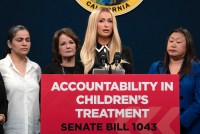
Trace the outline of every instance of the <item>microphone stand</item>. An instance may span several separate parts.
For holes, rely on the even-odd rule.
[[[108,74],[112,74],[112,72],[111,65],[115,64],[116,67],[118,63],[118,60],[113,61],[111,64],[108,64],[109,65]]]
[[[109,65],[108,74],[112,74],[112,72],[111,65],[113,64],[107,64]]]

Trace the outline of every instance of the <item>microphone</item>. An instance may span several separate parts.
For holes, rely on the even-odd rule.
[[[120,52],[115,52],[113,61],[113,65],[114,63],[116,67],[120,62],[121,60],[121,56]]]
[[[99,53],[100,57],[100,61],[103,65],[104,67],[106,63],[107,65],[107,57],[105,52],[102,51]]]

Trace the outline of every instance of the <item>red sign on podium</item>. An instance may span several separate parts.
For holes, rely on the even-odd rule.
[[[43,74],[41,81],[41,134],[55,134],[70,133],[79,134],[77,133],[86,134],[100,133],[125,134],[176,134],[180,133],[179,108],[179,79],[178,75],[152,75],[148,74],[120,75],[111,75],[107,74],[103,75],[60,75],[53,75]]]

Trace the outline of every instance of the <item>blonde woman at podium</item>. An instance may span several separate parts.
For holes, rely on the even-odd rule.
[[[49,64],[45,69],[43,72],[45,74],[83,74],[83,66],[81,62],[80,63],[80,58],[76,53],[78,49],[79,45],[79,39],[77,35],[69,28],[63,28],[58,30],[54,33],[52,46],[53,54],[53,63]]]
[[[91,74],[95,68],[104,68],[108,69],[109,68],[113,70],[122,69],[124,69],[126,74],[130,74],[133,73],[132,58],[132,52],[130,48],[128,47],[122,47],[121,40],[118,31],[116,18],[113,12],[108,8],[104,7],[100,7],[95,10],[90,14],[87,28],[83,45],[80,53],[80,57],[82,62],[84,66],[84,74]],[[120,58],[118,60],[114,60],[115,58],[116,57]]]
[[[192,36],[188,30],[184,28],[180,27],[181,28],[174,29],[169,35],[167,42],[166,51],[165,56],[163,61],[160,61],[153,63],[149,71],[150,74],[177,74],[179,75],[180,83],[180,116],[181,134],[196,134],[200,133],[200,65],[198,61],[196,60],[195,51],[193,47],[194,43],[193,42]]]

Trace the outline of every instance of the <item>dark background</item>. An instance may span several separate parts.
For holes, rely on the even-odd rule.
[[[173,29],[181,26],[187,28],[192,33],[195,43],[196,53],[199,57],[200,45],[199,47],[200,41],[200,23],[198,14],[200,11],[200,1],[196,0],[191,1],[189,0],[144,0],[141,4],[130,12],[123,15],[117,16],[119,33],[121,37],[123,45],[128,45],[133,50],[134,68],[135,73],[147,73],[152,62],[162,59],[164,55],[166,40],[169,32]],[[75,31],[81,40],[81,46],[83,42],[88,20],[90,13],[79,5],[75,0],[5,0],[0,2],[0,55],[7,47],[7,32],[11,26],[20,24],[25,26],[29,29],[31,36],[31,44],[32,42],[31,50],[28,56],[30,59],[38,63],[42,69],[48,64],[52,62],[52,56],[51,43],[54,32],[59,29],[65,27],[70,27]]]

